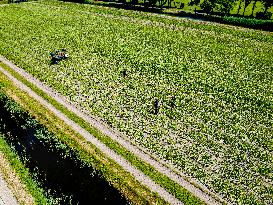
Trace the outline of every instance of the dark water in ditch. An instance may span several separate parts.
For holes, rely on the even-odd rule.
[[[105,204],[117,205],[130,204],[121,195],[118,191],[111,186],[104,178],[89,165],[87,165],[78,159],[76,154],[65,145],[61,143],[50,133],[42,126],[39,124],[25,112],[20,109],[16,104],[4,96],[0,96],[0,132],[6,134],[6,140],[10,145],[14,147],[26,167],[28,167],[32,175],[41,185],[43,189],[47,191],[47,194],[57,200],[57,204],[96,204],[100,205]]]

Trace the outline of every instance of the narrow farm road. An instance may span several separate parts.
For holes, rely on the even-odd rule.
[[[165,175],[196,196],[209,205],[219,204],[224,201],[223,199],[211,192],[205,187],[193,180],[187,178],[187,179],[173,171],[164,165],[164,162],[160,162],[149,155],[133,144],[118,132],[111,129],[105,124],[96,118],[86,114],[71,104],[62,96],[32,76],[3,57],[0,56],[0,60],[7,65],[24,78],[33,84],[66,108],[73,112],[78,116],[103,133],[110,137],[136,156],[143,161],[149,164],[161,173]],[[43,105],[70,126],[77,132],[83,136],[88,141],[89,141],[96,146],[107,156],[112,159],[130,173],[138,180],[152,191],[157,193],[169,203],[172,204],[184,204],[152,180],[142,172],[137,169],[126,160],[102,143],[88,132],[66,116],[24,84],[19,81],[4,69],[0,66],[0,72],[4,73],[9,78],[19,87],[41,103]]]

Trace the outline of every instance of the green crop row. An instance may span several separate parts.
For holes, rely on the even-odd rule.
[[[212,190],[233,202],[247,204],[272,204],[272,149],[272,99],[272,71],[273,39],[270,33],[204,23],[145,14],[86,5],[80,5],[69,3],[50,2],[40,4],[32,4],[11,5],[0,9],[0,53],[12,60],[29,72],[59,92],[85,112],[98,116],[127,136],[131,141],[156,157],[164,160],[167,164],[188,175],[197,179]],[[57,48],[66,48],[70,55],[70,59],[57,65],[50,65],[48,53]],[[154,101],[159,100],[159,113],[154,115]]]

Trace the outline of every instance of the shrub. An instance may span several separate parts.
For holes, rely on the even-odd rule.
[[[228,16],[224,16],[223,19],[223,23],[226,23],[234,25],[247,27],[250,28],[260,29],[272,31],[273,29],[273,21],[267,20],[258,19],[254,19],[239,17]]]

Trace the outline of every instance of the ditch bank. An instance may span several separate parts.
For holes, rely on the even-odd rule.
[[[121,194],[121,193],[108,183],[99,171],[95,170],[91,165],[86,163],[79,159],[78,154],[66,145],[62,143],[42,125],[40,124],[32,117],[4,94],[0,93],[0,133],[2,133],[6,142],[18,155],[21,162],[26,166],[29,171],[31,176],[45,192],[45,194],[53,204],[120,204],[131,204]]]

